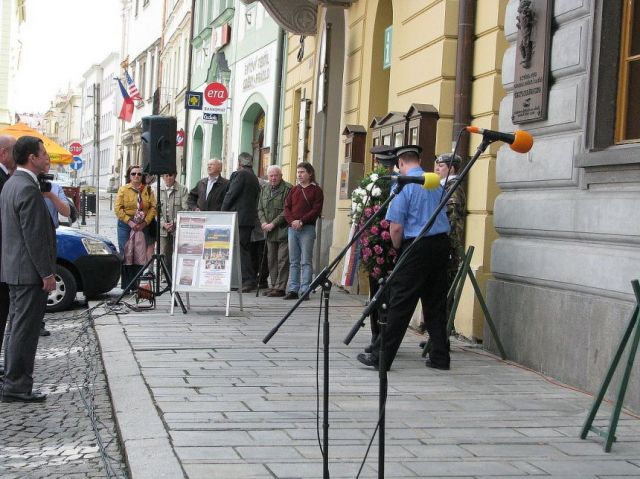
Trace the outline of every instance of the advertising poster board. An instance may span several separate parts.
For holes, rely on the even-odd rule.
[[[201,211],[182,211],[177,214],[172,270],[172,299],[176,293],[203,292],[226,292],[227,296],[225,316],[229,314],[231,288],[237,288],[240,300],[240,310],[242,305],[239,239],[237,225],[237,214],[233,212]],[[170,313],[173,314],[173,300]]]

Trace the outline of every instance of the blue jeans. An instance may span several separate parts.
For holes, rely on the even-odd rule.
[[[297,231],[292,228],[288,229],[289,262],[290,260],[288,291],[302,294],[307,290],[312,279],[313,273],[312,257],[315,238],[316,234],[314,225],[305,225],[301,230]]]

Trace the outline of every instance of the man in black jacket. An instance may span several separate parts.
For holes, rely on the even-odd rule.
[[[238,158],[238,169],[230,177],[228,189],[223,201],[221,210],[237,212],[240,246],[242,281],[242,292],[249,292],[255,290],[257,284],[255,271],[252,265],[250,250],[251,234],[256,223],[257,213],[257,205],[260,189],[259,181],[253,170],[253,157],[248,153],[242,152]]]
[[[228,186],[229,181],[221,176],[222,167],[222,163],[220,159],[215,158],[210,160],[207,165],[208,177],[201,179],[191,191],[188,196],[187,203],[189,210],[202,211],[220,211],[224,197]]]

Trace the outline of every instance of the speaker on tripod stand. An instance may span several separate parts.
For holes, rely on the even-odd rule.
[[[177,174],[176,159],[176,145],[177,123],[176,118],[157,115],[142,117],[142,132],[141,136],[142,146],[143,172],[156,176],[157,217],[155,224],[155,234],[156,240],[155,251],[152,256],[124,290],[130,289],[142,276],[149,266],[153,265],[150,271],[152,272],[147,279],[152,286],[152,292],[145,292],[153,308],[155,304],[155,297],[171,290],[172,280],[164,258],[160,251],[160,220],[162,213],[162,205],[160,201],[160,174]],[[163,290],[161,287],[161,277],[163,273],[168,285]],[[176,292],[176,298],[185,314],[186,310],[180,297]],[[116,300],[116,304],[124,297],[124,293]]]

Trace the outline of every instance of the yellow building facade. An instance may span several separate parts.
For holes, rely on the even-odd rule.
[[[285,176],[290,181],[295,179],[295,165],[301,160],[311,161],[317,170],[322,163],[324,173],[321,186],[332,194],[325,202],[323,231],[330,236],[329,260],[336,256],[349,239],[351,201],[339,197],[340,165],[345,162],[344,138],[341,133],[347,125],[359,125],[367,129],[366,151],[373,145],[369,127],[373,120],[394,111],[406,113],[413,104],[433,105],[439,114],[435,136],[435,154],[452,151],[459,8],[459,0],[360,0],[343,9],[338,7],[320,8],[317,13],[318,33],[314,36],[289,35],[284,89],[285,93],[281,159]],[[472,80],[470,96],[472,124],[497,130],[499,105],[505,94],[501,80],[501,64],[506,45],[503,28],[507,0],[477,0],[475,9]],[[496,236],[493,226],[493,204],[498,192],[495,180],[495,161],[498,145],[492,145],[479,159],[470,172],[466,186],[467,195],[466,246],[475,246],[472,268],[482,288],[490,274],[491,245]],[[468,338],[482,339],[483,317],[471,285],[466,284],[454,326],[458,332]],[[325,117],[317,111],[323,96],[318,97],[319,87],[327,81]],[[469,150],[461,154],[471,156],[479,143],[480,137],[471,139]],[[386,47],[391,63],[387,69],[383,64]],[[340,267],[333,276],[334,282],[340,283]],[[364,164],[370,168],[368,152]],[[392,26],[390,43],[387,29]],[[329,72],[322,75],[325,63]]]

